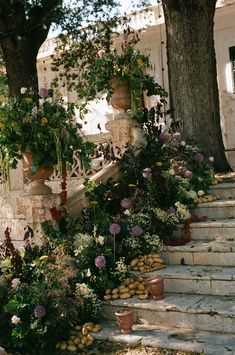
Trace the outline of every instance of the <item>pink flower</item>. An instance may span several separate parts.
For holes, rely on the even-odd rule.
[[[129,198],[125,198],[121,200],[121,207],[126,209],[130,208],[131,204],[131,200]]]
[[[182,140],[181,139],[181,133],[179,132],[175,132],[173,135],[173,139],[174,139],[178,141]]]
[[[185,174],[185,178],[188,178],[186,179],[191,180],[193,176],[193,175],[192,171],[188,170],[186,170]]]
[[[37,305],[34,310],[34,314],[36,318],[43,318],[41,317],[45,316],[46,313],[45,308],[41,305]]]
[[[144,178],[149,178],[147,177],[151,176],[151,168],[145,168],[144,170],[143,168],[142,174]]]
[[[109,230],[111,234],[116,235],[120,233],[121,229],[120,225],[116,223],[112,223],[110,226]]]
[[[97,53],[99,58],[103,58],[106,54],[106,51],[104,49],[100,49]]]
[[[17,324],[21,322],[21,319],[15,315],[13,317],[12,315],[11,322],[16,325]]]
[[[194,157],[195,162],[200,163],[204,160],[204,158],[203,154],[202,154],[198,152],[198,153],[195,154]]]
[[[95,266],[100,269],[104,267],[105,267],[106,263],[106,260],[104,256],[102,255],[98,256],[95,258]]]
[[[46,88],[41,88],[39,91],[39,96],[43,98],[46,98],[48,95],[48,89]]]
[[[166,132],[161,132],[159,136],[159,141],[163,143],[165,143],[167,141],[168,135]]]
[[[175,214],[176,212],[175,208],[174,207],[170,207],[167,211],[168,214]]]
[[[131,231],[133,235],[138,236],[142,234],[143,232],[142,228],[140,226],[136,225],[135,226],[131,228]]]

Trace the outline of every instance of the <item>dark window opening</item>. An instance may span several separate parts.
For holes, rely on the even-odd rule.
[[[232,73],[233,83],[233,91],[235,94],[235,46],[231,47],[230,46],[229,51],[231,66]]]

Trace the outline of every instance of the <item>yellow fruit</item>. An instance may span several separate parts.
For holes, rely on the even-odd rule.
[[[81,339],[81,344],[85,344],[87,340],[86,336],[83,336]]]
[[[111,289],[107,289],[105,292],[106,296],[107,295],[111,294]]]
[[[143,300],[144,300],[148,298],[148,294],[142,294],[138,296],[138,299]]]
[[[95,325],[92,332],[95,333],[97,333],[99,330],[100,329],[96,326]]]
[[[66,350],[67,348],[67,344],[64,342],[60,344],[60,350]]]
[[[93,337],[89,334],[88,333],[87,340],[90,341],[94,341],[94,337]]]
[[[112,300],[115,300],[119,298],[119,294],[113,294],[112,296]]]
[[[105,294],[107,295],[104,295],[103,299],[106,301],[110,300],[112,297],[110,294]]]
[[[58,343],[56,345],[56,349],[60,349],[60,345],[62,344]]]
[[[145,288],[144,284],[140,283],[138,285],[138,290],[141,291],[145,290]]]
[[[72,339],[69,339],[67,342],[68,345],[73,345],[74,343]]]
[[[120,295],[121,294],[128,293],[129,292],[129,288],[128,287],[124,287],[124,288],[119,290]]]
[[[119,290],[116,288],[112,290],[112,294],[118,294]]]
[[[139,259],[135,258],[137,259],[135,259],[130,262],[130,266],[133,267],[135,267],[139,261]]]
[[[73,341],[75,345],[77,345],[81,343],[81,339],[79,337],[75,337]]]
[[[128,278],[124,280],[123,284],[127,286],[130,284],[130,278]]]
[[[78,344],[78,348],[83,349],[85,348],[85,345],[83,344]]]
[[[75,352],[77,349],[78,348],[74,345],[69,345],[67,348],[68,351]]]
[[[92,345],[93,343],[93,341],[89,340],[85,343],[86,348],[87,347],[88,347]]]

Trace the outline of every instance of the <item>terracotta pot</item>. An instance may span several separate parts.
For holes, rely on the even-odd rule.
[[[111,97],[111,104],[114,108],[122,110],[127,110],[131,108],[131,93],[128,81],[127,80],[123,80],[119,78],[115,78],[111,80],[111,84],[113,91],[113,93]]]
[[[145,282],[145,283],[147,287],[154,299],[155,300],[159,300],[163,298],[164,298],[164,285],[163,278],[160,276],[154,276],[150,278],[148,278]]]
[[[132,328],[134,321],[133,315],[133,311],[131,310],[121,310],[123,311],[119,311],[115,312],[115,317],[116,315],[118,325],[122,334],[128,334],[132,332],[133,331]]]
[[[28,188],[26,192],[26,195],[47,195],[52,193],[52,191],[50,187],[46,185],[45,184],[45,180],[49,178],[52,175],[53,171],[53,167],[49,166],[45,166],[37,168],[35,172],[36,173],[32,172],[32,167],[33,157],[32,153],[22,153],[23,171],[24,175],[26,179],[30,180],[30,183]]]

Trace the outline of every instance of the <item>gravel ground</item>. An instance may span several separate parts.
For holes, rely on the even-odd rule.
[[[199,355],[199,353],[170,350],[164,349],[159,349],[147,347],[137,346],[139,347],[129,347],[123,344],[110,342],[97,342],[94,348],[87,352],[82,353],[85,355]]]

